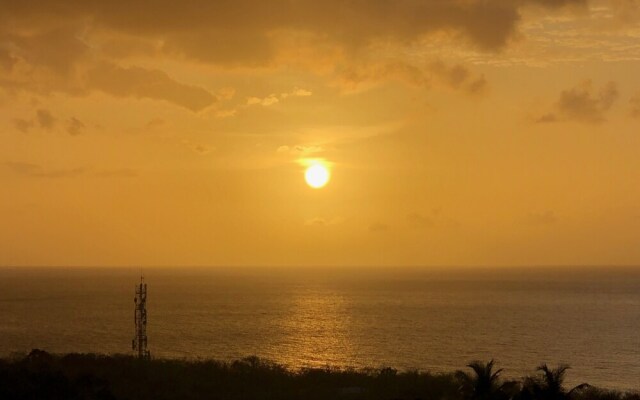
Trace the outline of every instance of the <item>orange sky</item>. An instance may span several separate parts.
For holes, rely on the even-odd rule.
[[[640,264],[640,0],[392,0],[157,1],[47,0],[35,2],[0,2],[0,265],[517,265]],[[310,159],[324,159],[331,167],[331,182],[320,190],[305,185],[303,163]]]

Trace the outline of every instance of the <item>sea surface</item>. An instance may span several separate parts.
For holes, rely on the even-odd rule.
[[[585,382],[613,389],[640,389],[640,268],[404,268],[183,268],[143,269],[148,288],[148,327],[149,347],[153,357],[237,359],[253,354],[294,368],[326,366],[364,368],[389,366],[399,369],[418,369],[436,372],[463,369],[469,361],[495,359],[509,378],[531,374],[540,363],[572,365],[567,379],[570,384]],[[55,352],[130,353],[134,330],[133,311],[134,286],[140,281],[140,268],[0,268],[0,355],[29,352],[33,347]]]

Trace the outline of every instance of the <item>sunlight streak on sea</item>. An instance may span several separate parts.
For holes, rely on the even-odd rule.
[[[146,269],[145,276],[149,286],[149,347],[154,357],[235,359],[254,354],[295,368],[332,366],[362,368],[390,366],[400,369],[447,371],[463,368],[470,360],[495,358],[512,378],[531,373],[541,362],[571,364],[568,383],[588,382],[603,387],[640,390],[640,269],[495,269],[312,269]],[[133,291],[140,269],[64,269],[0,268],[0,353],[4,355],[40,348],[53,352],[129,353],[133,334]]]

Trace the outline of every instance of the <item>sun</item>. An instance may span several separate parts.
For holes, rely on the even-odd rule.
[[[307,168],[305,172],[305,179],[308,185],[314,189],[318,189],[324,187],[328,182],[330,178],[330,173],[327,167],[319,163],[314,163]]]

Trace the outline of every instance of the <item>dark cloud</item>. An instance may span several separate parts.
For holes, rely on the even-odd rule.
[[[79,35],[81,28],[73,24],[60,28],[50,29],[38,32],[37,27],[35,33],[25,34],[14,34],[8,33],[4,35],[3,42],[9,45],[13,48],[11,55],[15,59],[19,59],[24,61],[33,66],[45,66],[57,73],[63,75],[70,74],[75,66],[77,61],[81,58],[88,52],[89,48],[80,40]]]
[[[484,91],[487,85],[486,79],[482,76],[474,76],[470,70],[464,66],[459,64],[449,66],[440,61],[431,64],[430,69],[439,79],[441,81],[450,87],[462,90],[472,94],[478,94]]]
[[[207,108],[216,101],[216,96],[205,88],[179,82],[163,71],[133,65],[136,56],[161,56],[231,67],[272,66],[300,58],[300,48],[306,46],[324,54],[329,49],[340,49],[327,54],[348,54],[344,81],[374,81],[380,77],[401,79],[416,85],[426,85],[433,78],[451,87],[471,93],[481,93],[487,84],[483,76],[473,76],[464,66],[435,64],[426,70],[402,63],[380,65],[368,70],[366,61],[356,56],[376,43],[392,43],[400,46],[416,42],[431,34],[442,34],[486,51],[500,51],[516,33],[522,7],[534,4],[542,7],[555,8],[575,4],[584,4],[586,0],[355,0],[351,1],[279,0],[193,0],[186,2],[135,0],[45,0],[37,2],[4,2],[0,16],[0,67],[10,71],[0,78],[0,86],[48,94],[54,91],[83,96],[97,90],[114,96],[163,100],[196,112]],[[285,49],[282,39],[293,49]]]
[[[434,218],[430,216],[425,216],[418,213],[412,213],[407,216],[407,221],[412,227],[419,228],[425,228],[434,226],[435,222]]]
[[[543,115],[536,120],[537,123],[548,123],[560,121],[559,120],[555,113],[548,113]]]
[[[51,113],[51,112],[45,109],[38,109],[36,112],[36,120],[39,126],[43,129],[48,130],[52,130],[56,124],[57,120]]]
[[[38,165],[29,163],[17,162],[6,162],[2,164],[8,168],[17,173],[27,175],[33,175],[42,171],[42,167]]]
[[[202,155],[206,155],[210,153],[213,151],[213,147],[201,144],[197,144],[192,146],[192,150],[198,154]]]
[[[152,119],[146,124],[146,127],[149,129],[154,129],[162,126],[165,124],[165,120],[161,118],[157,117]]]
[[[38,178],[55,178],[72,177],[80,175],[84,173],[86,169],[82,168],[64,169],[48,170],[38,164],[19,162],[4,162],[2,165],[17,174],[29,177]]]
[[[172,35],[162,46],[162,52],[194,59],[202,62],[232,66],[236,65],[247,66],[259,66],[267,64],[274,57],[276,52],[271,42],[266,35],[257,34],[252,32],[247,33],[242,31],[231,32],[225,31],[201,32],[195,31]]]
[[[88,86],[115,96],[124,97],[146,98],[167,101],[187,108],[193,111],[199,111],[215,103],[215,97],[209,92],[201,87],[183,84],[172,79],[165,72],[158,70],[151,70],[139,67],[124,68],[111,64],[103,63],[90,70],[87,75]]]
[[[1,47],[0,48],[0,69],[11,70],[16,61],[15,57],[12,55],[8,49]]]
[[[324,227],[329,225],[329,221],[323,218],[314,218],[305,222],[305,225],[309,226]]]
[[[343,218],[338,217],[330,218],[315,217],[304,222],[306,223],[303,223],[307,226],[320,227],[327,227],[340,224],[344,222]]]
[[[41,33],[8,33],[0,31],[0,45],[6,45],[3,49],[12,48],[9,54],[22,67],[0,78],[0,86],[47,94],[53,92],[61,92],[79,95],[84,95],[96,90],[121,97],[147,98],[166,101],[195,111],[199,111],[214,103],[216,97],[203,88],[178,82],[162,71],[133,66],[129,67],[122,67],[112,62],[90,54],[93,50],[79,36],[78,29],[72,26]]]
[[[15,127],[21,132],[26,133],[33,127],[37,125],[44,130],[50,131],[54,129],[57,124],[58,119],[48,110],[44,109],[38,109],[33,119],[29,120],[18,118],[13,120]],[[75,136],[84,132],[85,124],[75,117],[71,117],[66,122],[66,130],[70,135]]]
[[[34,118],[29,120],[25,119],[19,118],[14,119],[14,124],[16,128],[21,132],[25,133],[29,131],[32,127],[36,126],[36,125],[45,130],[52,130],[55,126],[57,122],[57,118],[55,118],[51,112],[45,109],[37,109]]]
[[[4,5],[0,23],[25,24],[39,23],[43,27],[78,24],[83,29],[88,25],[96,29],[121,33],[137,38],[151,38],[161,41],[161,50],[208,62],[224,64],[261,64],[271,59],[274,51],[271,36],[277,31],[305,32],[328,38],[332,42],[351,47],[366,45],[377,39],[389,39],[404,42],[411,41],[433,32],[449,32],[464,38],[481,49],[494,50],[503,47],[514,34],[520,18],[519,9],[529,3],[551,8],[574,4],[585,4],[586,0],[421,0],[356,0],[352,1],[332,0],[321,1],[309,0],[275,0],[266,2],[258,0],[192,0],[188,2],[154,1],[44,0],[35,5],[24,2],[10,2]],[[37,48],[39,54],[57,59],[55,64],[65,68],[66,55],[46,54],[43,48]],[[69,52],[77,50],[70,47]]]
[[[610,0],[609,5],[612,10],[611,22],[613,28],[617,28],[636,27],[640,19],[640,1],[636,0]]]
[[[96,176],[104,178],[133,178],[138,176],[138,172],[136,170],[128,168],[122,168],[124,169],[119,169],[99,171],[95,173]]]
[[[209,147],[199,144],[194,146],[193,145],[193,149],[196,153],[204,155],[209,153],[211,151]]]
[[[30,130],[33,125],[32,121],[19,118],[15,118],[17,119],[14,119],[14,124],[16,128],[17,129],[21,132],[26,133]]]
[[[471,70],[460,64],[449,65],[437,60],[422,68],[402,62],[371,63],[360,65],[352,65],[340,71],[339,76],[339,84],[344,88],[350,90],[356,90],[360,87],[390,80],[396,80],[412,86],[423,87],[430,87],[433,83],[471,94],[480,94],[485,90],[487,83],[484,76],[474,74]]]
[[[373,63],[350,65],[338,71],[339,85],[348,90],[356,90],[364,85],[368,85],[391,79],[397,80],[415,86],[428,86],[430,82],[430,78],[425,70],[403,62],[389,62],[385,63]]]
[[[631,111],[630,112],[632,117],[636,118],[640,118],[640,93],[636,93],[629,101],[630,107],[631,107]]]
[[[384,232],[389,230],[389,226],[387,224],[381,223],[372,223],[368,228],[369,231],[372,232]]]
[[[526,223],[533,225],[551,225],[556,223],[558,219],[553,211],[546,211],[542,212],[537,212],[529,213],[526,218]]]
[[[530,0],[529,3],[542,5],[547,7],[554,8],[562,7],[572,5],[587,5],[587,0],[574,1],[572,0]],[[521,3],[527,3],[527,1],[521,1]]]
[[[82,134],[85,128],[85,124],[76,118],[75,117],[71,117],[67,122],[67,131],[70,135],[75,136]]]
[[[609,82],[596,92],[590,80],[575,87],[561,92],[560,97],[555,106],[555,110],[538,118],[536,122],[543,123],[554,122],[566,120],[597,124],[606,121],[605,114],[612,106],[617,99],[619,94],[615,82]]]

